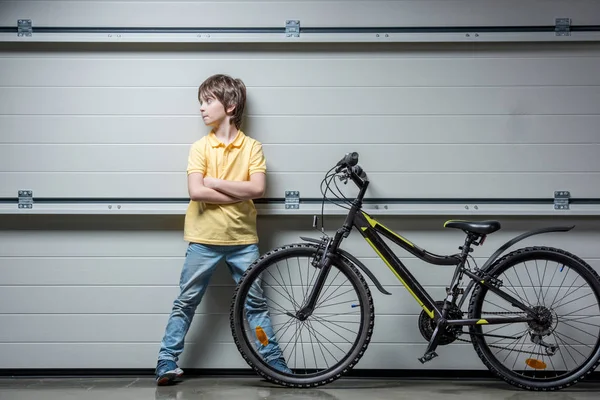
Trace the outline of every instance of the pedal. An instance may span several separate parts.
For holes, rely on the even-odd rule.
[[[424,364],[429,361],[438,356],[439,355],[435,352],[431,352],[427,353],[422,357],[418,359],[422,364]]]

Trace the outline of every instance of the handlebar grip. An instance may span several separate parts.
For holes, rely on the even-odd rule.
[[[359,156],[357,152],[353,152],[351,153],[347,153],[344,158],[344,163],[349,167],[353,167],[358,164]]]
[[[355,165],[357,166],[352,167],[352,171],[356,174],[362,179],[364,179],[366,178],[366,174],[362,167],[359,165]]]
[[[347,167],[351,167],[355,166],[358,162],[358,160],[359,156],[357,152],[353,152],[351,153],[347,153],[341,160],[340,159],[336,165],[336,172],[340,172],[343,169]]]

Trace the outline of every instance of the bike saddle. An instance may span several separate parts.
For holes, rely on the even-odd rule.
[[[500,222],[496,221],[470,221],[448,220],[444,225],[444,227],[449,228],[453,228],[460,229],[464,231],[478,234],[485,235],[495,232],[501,228]]]

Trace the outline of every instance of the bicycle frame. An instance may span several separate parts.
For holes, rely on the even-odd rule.
[[[312,314],[330,269],[330,266],[343,239],[348,236],[352,228],[356,228],[384,262],[391,270],[430,318],[441,321],[443,326],[458,325],[464,326],[490,324],[500,324],[531,321],[535,319],[537,313],[509,294],[499,289],[493,282],[489,282],[484,278],[464,268],[472,244],[480,237],[476,234],[468,234],[460,255],[441,256],[429,252],[417,246],[405,238],[397,234],[374,219],[361,209],[363,199],[369,184],[368,180],[364,180],[353,170],[349,170],[349,176],[360,189],[359,194],[354,200],[342,228],[337,231],[335,237],[324,245],[324,255],[319,264],[320,271],[305,304],[297,312],[298,319],[303,320]],[[482,319],[469,319],[447,320],[448,312],[451,306],[456,304],[458,289],[455,284],[462,278],[463,274],[468,276],[472,281],[468,288],[469,292],[473,284],[484,286],[499,296],[525,312],[527,317],[497,317]],[[457,266],[444,306],[440,309],[432,298],[383,240],[381,235],[386,237],[416,257],[430,264],[450,266]],[[463,297],[468,293],[463,293]]]
[[[384,241],[381,236],[384,236],[410,253],[420,259],[431,264],[448,266],[452,265],[456,266],[455,279],[460,273],[468,276],[477,284],[487,288],[524,311],[529,317],[498,317],[482,319],[471,319],[447,320],[445,325],[464,325],[499,324],[531,321],[535,315],[535,311],[524,305],[517,299],[482,279],[464,267],[470,245],[468,238],[463,249],[463,254],[447,256],[442,256],[431,253],[421,248],[405,238],[389,229],[371,217],[363,211],[358,211],[353,218],[353,224],[380,257],[429,316],[434,319],[447,318],[447,308],[440,309],[428,293]],[[454,304],[456,300],[452,297],[449,303]]]

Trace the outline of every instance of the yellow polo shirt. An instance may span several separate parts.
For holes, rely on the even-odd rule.
[[[184,230],[184,240],[196,243],[220,245],[234,245],[253,244],[259,242],[256,230],[256,210],[252,199],[231,204],[215,204],[191,200],[188,206],[185,219]],[[256,140],[249,137],[239,130],[236,137],[232,143],[226,145],[218,140],[213,131],[194,143],[191,147],[189,154],[187,173],[201,173],[206,177],[210,177],[234,181],[249,181],[251,173],[266,172],[266,162],[262,149],[262,144]]]

